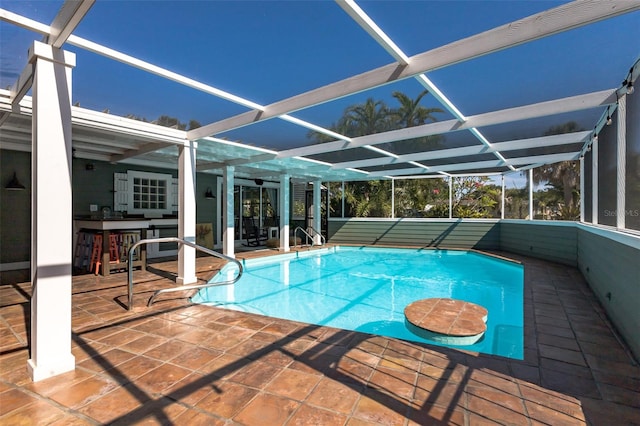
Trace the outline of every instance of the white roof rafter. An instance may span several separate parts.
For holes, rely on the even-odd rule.
[[[411,57],[407,66],[394,63],[270,104],[261,111],[250,111],[191,130],[187,134],[189,139],[196,139],[239,128],[249,124],[279,116],[384,85],[420,74],[555,34],[632,11],[640,9],[640,3],[619,0],[610,2],[590,1],[575,1],[528,17]]]
[[[335,0],[342,8],[348,14],[389,53],[402,65],[409,65],[410,59],[370,17],[352,0]],[[415,79],[424,87],[450,112],[460,121],[466,121],[466,118],[453,103],[436,86],[424,73],[415,76]],[[475,128],[470,128],[471,133],[484,145],[490,147],[490,142]],[[498,150],[493,151],[495,156],[504,162],[505,160]],[[508,167],[514,170],[513,166]]]
[[[555,162],[577,160],[580,155],[580,151],[575,152],[512,158],[506,159],[506,163],[513,166],[522,165],[528,165],[534,163],[541,165]],[[505,164],[500,160],[490,160],[486,161],[482,161],[462,163],[455,163],[430,167],[430,172],[446,171],[446,172],[466,170],[494,168],[505,167]],[[381,177],[409,175],[413,174],[424,173],[424,169],[420,168],[403,168],[405,169],[388,170],[376,172],[371,172],[368,177],[371,178]]]
[[[399,156],[395,158],[376,158],[364,160],[359,160],[333,164],[332,169],[371,167],[394,164],[399,164],[414,161],[422,161],[484,154],[499,151],[509,151],[581,143],[591,135],[591,130],[571,133],[533,138],[508,141],[496,143],[489,147],[481,145],[476,145],[447,149],[443,149]]]
[[[337,150],[361,147],[365,145],[372,145],[441,134],[473,128],[506,123],[557,114],[604,106],[614,104],[617,99],[616,88],[602,91],[555,100],[480,114],[468,117],[467,122],[461,123],[455,119],[396,130],[353,138],[351,142],[338,141],[281,151],[277,157],[302,156],[331,152]]]
[[[65,42],[151,73],[250,109],[246,112],[187,132],[73,107],[74,145],[86,158],[167,167],[176,159],[172,149],[162,149],[196,140],[200,145],[197,169],[201,171],[216,170],[229,165],[237,166],[238,175],[272,176],[285,170],[294,173],[296,179],[311,177],[332,180],[370,179],[429,173],[449,174],[449,172],[498,168],[518,170],[557,161],[577,158],[580,153],[562,153],[506,158],[499,152],[581,143],[590,132],[490,143],[477,128],[615,104],[617,91],[613,89],[475,115],[467,117],[434,85],[424,73],[564,31],[640,9],[640,2],[584,0],[571,2],[494,29],[409,57],[363,12],[357,14],[358,6],[351,0],[335,0],[395,58],[397,62],[267,105],[262,105],[71,34],[75,27],[95,0],[67,1],[50,27],[0,9],[0,19],[45,35],[50,44],[62,46]],[[299,110],[412,77],[417,79],[456,119],[387,132],[355,137],[349,137],[289,115]],[[335,138],[333,142],[276,152],[206,136],[271,119],[277,118]],[[464,147],[398,155],[381,148],[380,144],[451,132],[468,130],[482,143]],[[10,130],[0,144],[22,149],[21,140],[31,113],[30,99],[11,103],[11,92],[0,90],[0,123],[3,131]],[[383,157],[332,164],[318,162],[306,156],[362,147]],[[498,160],[458,163],[460,156],[489,154],[496,156]],[[13,94],[28,91],[30,78],[27,69]],[[369,172],[357,168],[395,165],[399,167],[411,165],[416,167]],[[418,161],[450,158],[450,163],[427,166]]]

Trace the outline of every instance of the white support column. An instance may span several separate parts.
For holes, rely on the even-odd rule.
[[[224,212],[223,245],[223,254],[231,257],[235,257],[234,250],[234,226],[235,222],[234,211],[234,176],[235,166],[225,166],[223,170],[223,204],[222,208]]]
[[[579,164],[580,166],[580,200],[579,198],[580,206],[580,222],[584,222],[585,218],[585,205],[584,201],[585,201],[584,195],[585,187],[585,180],[584,176],[585,170],[584,160],[584,156],[581,156]]]
[[[616,205],[617,216],[616,227],[623,230],[626,226],[626,152],[626,94],[618,100],[617,117],[617,207]]]
[[[449,179],[449,219],[452,219],[453,215],[453,210],[452,212],[453,206],[453,176],[450,176]]]
[[[395,218],[395,178],[392,178],[391,181],[391,217],[392,219]]]
[[[343,181],[341,181],[341,218],[344,218],[345,216],[345,182]]]
[[[529,220],[533,220],[533,214],[534,210],[533,201],[533,169],[529,169],[528,177],[529,203]]]
[[[313,186],[313,227],[318,233],[322,233],[321,226],[321,187],[322,185],[320,180],[315,180]],[[314,244],[319,245],[322,243],[320,234],[314,234]]]
[[[36,41],[29,51],[29,63],[34,66],[32,120],[32,208],[31,261],[31,277],[32,285],[30,358],[27,363],[30,376],[35,382],[75,369],[75,359],[71,351],[72,277],[72,242],[73,238],[72,221],[72,130],[71,125],[72,69],[75,65],[75,55]]]
[[[179,147],[178,168],[179,191],[178,208],[178,237],[187,241],[195,244],[196,240],[196,203],[195,199],[196,181],[196,154],[197,142],[191,141],[186,145]],[[176,284],[191,284],[196,282],[197,278],[195,273],[196,267],[196,252],[194,248],[183,245],[179,245],[178,250],[178,275],[176,278]]]
[[[505,177],[503,173],[501,176],[501,219],[505,219]]]
[[[280,223],[280,250],[286,252],[290,252],[289,239],[289,231],[290,223],[289,225],[290,205],[290,175],[286,174],[282,174],[280,177],[280,196],[279,201]]]
[[[592,223],[597,225],[598,221],[598,141],[597,139],[592,142],[592,208]]]

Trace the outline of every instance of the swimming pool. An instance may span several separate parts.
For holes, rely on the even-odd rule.
[[[274,317],[433,344],[437,343],[415,335],[405,327],[404,308],[410,303],[423,298],[444,297],[465,300],[488,308],[487,331],[481,340],[472,345],[454,347],[519,359],[523,359],[523,269],[521,265],[473,252],[444,250],[358,247],[338,247],[314,251],[291,253],[243,261],[244,274],[237,284],[203,289],[192,298],[193,302],[207,304]],[[234,277],[237,266],[229,263],[212,281],[221,281]]]

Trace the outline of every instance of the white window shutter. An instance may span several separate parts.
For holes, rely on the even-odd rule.
[[[178,211],[179,203],[179,179],[177,178],[173,178],[172,180],[171,201],[172,207],[172,211]]]
[[[121,211],[126,212],[128,209],[128,173],[114,173],[114,211]]]

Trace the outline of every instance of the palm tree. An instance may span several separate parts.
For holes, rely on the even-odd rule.
[[[440,113],[445,112],[440,108],[426,108],[419,104],[422,98],[428,94],[429,90],[424,90],[414,99],[412,99],[404,93],[397,91],[393,92],[392,96],[398,100],[400,104],[400,107],[392,111],[393,114],[396,118],[398,128],[412,127],[425,124],[427,121],[434,122],[438,120],[432,115],[435,113]]]
[[[390,115],[390,111],[386,104],[381,100],[376,101],[372,98],[368,98],[364,104],[359,104],[353,105],[347,108],[338,126],[343,128],[348,132],[347,136],[362,136],[381,132],[387,130],[391,127]]]
[[[563,192],[564,207],[561,211],[565,212],[572,217],[563,217],[563,219],[575,219],[575,212],[577,211],[577,193],[576,189],[579,183],[580,176],[579,169],[579,162],[575,161],[565,161],[561,162],[542,166],[534,170],[534,183],[547,183]],[[545,136],[575,132],[580,130],[576,122],[571,121],[560,125],[549,128],[544,134]]]

